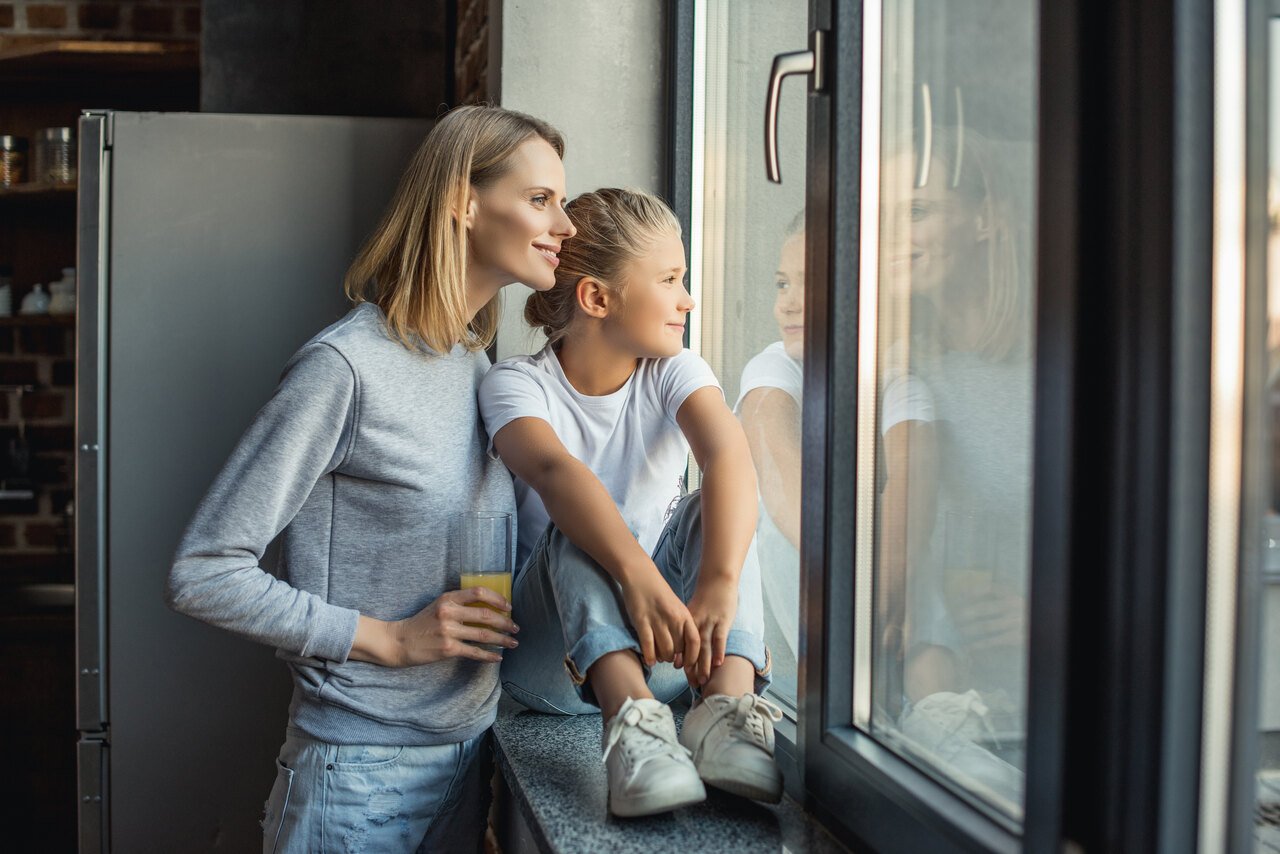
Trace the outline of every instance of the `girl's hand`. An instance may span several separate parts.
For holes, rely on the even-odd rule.
[[[474,644],[484,644],[513,648],[519,643],[509,635],[520,630],[510,618],[511,603],[498,594],[483,587],[447,592],[413,616],[403,620],[387,622],[361,615],[350,657],[392,667],[405,667],[430,663],[449,658],[463,658],[494,663],[502,661],[500,653],[484,649]]]
[[[699,642],[699,633],[689,610],[667,583],[654,566],[651,571],[641,574],[639,578],[623,585],[624,603],[640,644],[642,656],[647,666],[652,667],[659,661],[672,662],[679,668],[684,662],[696,658]]]
[[[684,665],[687,679],[692,686],[699,687],[707,682],[713,668],[723,666],[728,633],[735,617],[738,604],[738,593],[736,579],[732,581],[703,578],[698,584],[694,595],[688,605],[690,613],[702,639],[702,643],[697,656],[686,658]]]

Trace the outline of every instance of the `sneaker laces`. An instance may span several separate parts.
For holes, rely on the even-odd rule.
[[[716,712],[714,721],[733,715],[731,726],[734,731],[748,740],[762,746],[767,745],[767,735],[765,729],[765,717],[774,723],[781,721],[783,717],[782,709],[764,697],[753,693],[746,693],[736,700],[729,698],[718,704],[723,707]]]
[[[623,749],[633,774],[646,762],[656,756],[669,755],[675,751],[681,751],[688,757],[692,756],[691,751],[671,739],[663,724],[668,721],[662,713],[665,707],[642,708],[629,698],[610,725],[610,729],[602,756],[602,763],[607,763],[610,754],[621,741],[624,732],[633,731],[641,736],[629,738]]]

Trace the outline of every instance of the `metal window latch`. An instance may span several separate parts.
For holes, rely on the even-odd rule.
[[[825,51],[827,33],[824,29],[810,32],[810,50],[778,54],[774,58],[768,82],[765,123],[765,155],[768,180],[774,183],[781,183],[777,138],[779,103],[783,78],[797,74],[811,75],[811,92],[825,91]]]

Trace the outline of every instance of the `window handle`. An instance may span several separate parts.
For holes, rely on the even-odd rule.
[[[779,54],[774,57],[768,83],[765,123],[765,155],[768,180],[774,183],[781,183],[778,149],[778,117],[781,88],[785,77],[796,74],[811,74],[811,91],[822,91],[824,87],[825,38],[826,31],[816,30],[810,33],[810,50]]]

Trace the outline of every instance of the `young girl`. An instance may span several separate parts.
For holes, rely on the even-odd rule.
[[[577,197],[567,208],[578,235],[563,246],[553,289],[530,296],[525,318],[546,331],[550,344],[536,356],[511,358],[491,368],[481,387],[481,409],[493,446],[516,476],[519,524],[515,614],[525,624],[521,650],[504,661],[503,686],[530,709],[564,714],[601,710],[611,812],[621,816],[653,814],[700,801],[706,796],[702,781],[736,793],[777,802],[782,782],[773,757],[773,723],[782,713],[758,694],[769,681],[758,564],[746,560],[756,518],[756,483],[747,442],[708,365],[682,346],[685,319],[694,304],[683,284],[684,251],[676,218],[660,200],[640,192],[606,188]],[[689,684],[700,690],[701,700],[687,715],[678,741],[669,702]],[[702,492],[679,496],[690,446],[704,475]]]
[[[346,275],[346,289],[356,307],[301,348],[195,513],[170,571],[167,599],[176,610],[276,648],[292,673],[295,687],[286,737],[264,819],[263,851],[400,850],[480,850],[487,811],[487,732],[495,716],[499,655],[474,644],[516,646],[508,601],[484,589],[458,591],[456,513],[469,509],[514,510],[511,477],[486,457],[475,397],[498,316],[493,296],[513,280],[546,290],[553,285],[557,251],[574,230],[564,211],[563,139],[538,119],[495,108],[467,107],[440,119],[416,153],[385,216]],[[266,546],[283,531],[280,578],[259,567]]]

